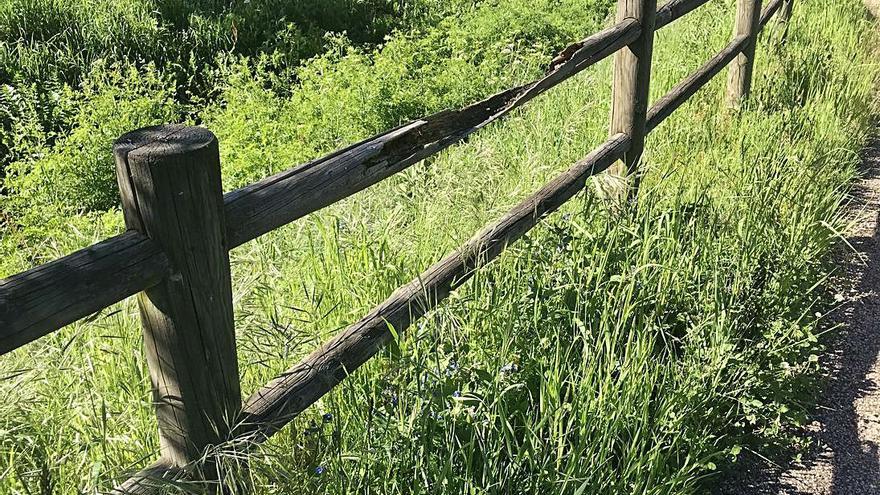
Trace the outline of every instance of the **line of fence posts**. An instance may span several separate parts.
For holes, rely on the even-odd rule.
[[[221,186],[218,144],[213,134],[201,128],[177,126],[135,131],[120,138],[114,148],[126,226],[144,234],[162,247],[174,267],[163,282],[139,294],[139,307],[159,429],[162,461],[171,467],[189,466],[202,460],[207,449],[226,440],[242,405],[234,333],[230,271]],[[641,27],[641,36],[614,56],[613,98],[610,134],[625,133],[631,138],[631,148],[620,162],[609,170],[618,199],[632,196],[637,188],[638,167],[644,150],[657,0],[618,0],[616,20],[636,19]],[[750,92],[762,0],[738,0],[734,36],[749,35],[749,46],[731,63],[726,94],[728,105],[737,108]],[[785,1],[779,22],[787,24],[791,14],[792,0]]]
[[[641,26],[641,36],[626,48],[616,53],[614,59],[611,120],[609,135],[624,133],[631,137],[632,144],[624,159],[610,168],[599,185],[607,199],[617,206],[626,201],[635,198],[638,190],[640,174],[639,166],[643,157],[646,134],[646,120],[650,90],[654,37],[654,26],[657,9],[657,0],[617,0],[616,23],[635,18]],[[757,40],[761,30],[760,21],[762,0],[737,0],[733,37],[748,36],[747,46],[730,65],[726,95],[726,104],[733,109],[738,109],[750,95],[754,68]],[[777,20],[783,28],[781,38],[786,38],[794,0],[784,0]]]

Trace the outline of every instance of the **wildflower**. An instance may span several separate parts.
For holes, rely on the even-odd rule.
[[[397,392],[391,387],[387,387],[382,391],[382,395],[384,396],[386,403],[396,407],[399,401]]]
[[[449,363],[445,372],[446,376],[451,376],[455,374],[459,369],[459,366],[457,362],[453,360]]]
[[[332,421],[333,419],[333,414],[328,412],[324,414],[323,413],[322,419],[324,423],[328,423]]]
[[[505,365],[500,368],[500,372],[503,374],[512,374],[517,372],[518,370],[518,366],[516,363],[512,362]]]
[[[314,469],[314,473],[317,475],[321,475],[325,473],[326,472],[326,468],[323,466],[318,466]]]
[[[460,398],[462,394],[461,393],[459,390],[457,390],[453,392],[452,395],[453,398]]]

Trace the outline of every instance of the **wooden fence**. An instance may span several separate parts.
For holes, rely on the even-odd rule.
[[[208,448],[233,441],[249,445],[263,442],[378,352],[392,338],[391,327],[400,333],[471,277],[475,269],[497,257],[504,249],[585,187],[588,178],[608,169],[623,185],[616,194],[635,189],[626,179],[635,175],[647,135],[730,63],[727,103],[734,108],[749,95],[758,33],[778,10],[783,24],[788,22],[793,0],[773,0],[761,11],[761,0],[738,0],[734,38],[717,55],[648,108],[654,33],[704,4],[709,0],[671,0],[658,9],[655,0],[619,0],[615,25],[562,50],[541,79],[500,93],[462,109],[442,111],[365,140],[324,157],[223,195],[217,139],[205,128],[168,125],[137,130],[121,137],[113,147],[127,232],[0,282],[0,355],[8,352],[137,293],[160,436],[161,458],[115,489],[114,493],[157,493],[165,479],[203,476],[211,467],[204,462]],[[364,189],[464,139],[565,80],[615,53],[610,138],[602,145],[391,296],[358,321],[242,401],[237,363],[228,250]]]

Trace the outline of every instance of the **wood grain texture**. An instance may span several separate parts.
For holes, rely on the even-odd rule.
[[[735,39],[716,55],[700,68],[676,86],[654,104],[648,113],[647,122],[647,133],[652,131],[682,105],[687,101],[700,89],[711,80],[743,50],[749,39],[745,36],[741,36]]]
[[[761,12],[759,24],[759,29],[763,29],[778,11],[782,10],[778,19],[780,23],[786,23],[790,17],[792,5],[790,1],[780,0],[772,0]]]
[[[606,195],[619,201],[625,198],[633,192],[636,181],[630,181],[628,177],[634,175],[643,152],[646,133],[646,116],[648,105],[657,0],[618,0],[616,18],[618,23],[630,19],[638,20],[641,30],[639,37],[629,45],[615,54],[614,63],[610,135],[621,133],[631,136],[631,147],[622,159],[622,163],[610,167],[603,188]]]
[[[671,0],[658,9],[655,24],[655,30],[659,30],[665,27],[696,9],[707,3],[710,0]]]
[[[71,323],[95,313],[112,304],[160,282],[169,272],[170,264],[158,245],[138,232],[127,232],[22,273],[0,280],[0,354],[4,354]]]
[[[757,37],[760,31],[761,0],[737,0],[737,7],[733,38],[735,39],[741,36],[747,37],[747,42],[745,47],[734,60],[730,67],[726,97],[728,105],[733,108],[738,108],[741,104],[750,94],[752,83]]]
[[[225,199],[230,245],[234,247],[358,192],[464,139],[553,87],[608,56],[635,40],[641,31],[635,19],[623,19],[620,23],[566,48],[551,63],[544,77],[531,83],[496,94],[480,102],[458,110],[446,110],[373,137],[325,157],[267,178],[256,183],[226,194]]]
[[[171,465],[182,466],[200,458],[206,447],[218,444],[226,438],[233,418],[238,414],[241,403],[233,321],[231,284],[221,186],[218,144],[214,135],[202,128],[177,126],[160,126],[135,131],[120,138],[113,147],[127,226],[142,233],[159,245],[171,262],[171,275],[139,295],[147,359],[150,370],[163,459]]]
[[[108,495],[157,495],[167,492],[170,486],[182,486],[189,477],[186,471],[164,460],[160,460],[135,473],[127,480],[108,493]]]
[[[419,318],[447,297],[449,293],[469,279],[477,268],[489,262],[538,223],[543,217],[554,211],[581,190],[590,176],[601,172],[626,152],[630,144],[630,137],[618,133],[590,154],[511,210],[498,221],[488,226],[451,254],[399,289],[362,319],[323,345],[304,360],[252,394],[245,402],[242,419],[235,433],[257,443],[271,435],[331,389],[374,355],[392,338],[391,328],[400,334]]]

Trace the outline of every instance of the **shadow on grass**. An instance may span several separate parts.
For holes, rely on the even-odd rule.
[[[870,228],[862,227],[846,240],[853,247],[839,256],[843,268],[835,284],[841,292],[849,292],[848,300],[831,314],[829,324],[840,328],[828,344],[831,351],[823,361],[825,384],[813,417],[820,426],[817,430],[806,433],[815,447],[800,465],[782,466],[753,454],[747,455],[720,478],[713,492],[720,495],[746,494],[827,495],[880,495],[880,460],[877,443],[861,439],[861,431],[867,429],[880,430],[880,386],[871,375],[880,372],[876,367],[880,350],[880,210],[880,138],[866,148],[860,171],[863,179],[857,183],[852,193],[854,207]],[[872,395],[878,407],[875,417],[861,417],[856,406],[858,401]]]

